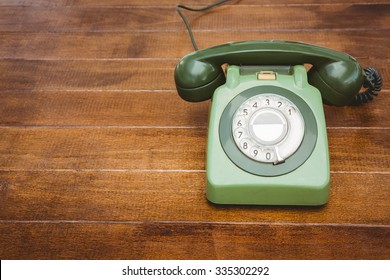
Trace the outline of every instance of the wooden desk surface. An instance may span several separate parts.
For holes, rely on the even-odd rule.
[[[174,8],[177,0],[145,1],[107,0],[2,0],[0,7],[0,259],[298,259],[390,259],[390,158],[389,153],[390,119],[389,115],[390,89],[390,2],[354,0],[352,4],[337,0],[312,0],[236,1],[205,14],[187,13],[200,48],[224,43],[228,41],[274,39],[302,41],[348,52],[364,66],[372,65],[380,69],[384,80],[383,90],[377,100],[360,107],[325,107],[331,164],[331,191],[329,203],[322,207],[217,206],[207,202],[205,195],[205,155],[209,102],[191,104],[181,100],[176,93],[172,72],[178,59],[193,50],[185,28]],[[197,5],[213,2],[202,0]],[[193,0],[181,2],[194,5]]]

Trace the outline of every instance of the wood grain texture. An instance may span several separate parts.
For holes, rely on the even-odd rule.
[[[84,169],[99,169],[164,170],[205,170],[206,129],[190,128],[167,129],[163,128],[121,128],[116,127],[104,129],[94,127],[42,128],[38,127],[26,128],[0,127],[0,169],[9,170]],[[390,172],[389,142],[384,140],[389,134],[388,129],[328,129],[329,147],[332,171],[375,172]]]
[[[357,58],[363,66],[373,65],[382,71],[383,90],[375,101],[360,107],[324,107],[327,124],[331,165],[331,189],[329,202],[322,207],[220,206],[207,202],[205,195],[206,174],[205,163],[209,102],[191,104],[183,101],[177,95],[173,78],[173,69],[179,58],[193,50],[187,32],[174,8],[175,0],[148,1],[106,0],[5,0],[0,2],[0,214],[0,259],[390,259],[390,194],[388,186],[390,171],[389,137],[390,119],[387,108],[390,100],[390,66],[389,48],[390,4],[386,1],[357,0],[347,3],[331,0],[260,1],[250,0],[233,1],[206,14],[187,13],[200,48],[232,41],[272,39],[302,41],[346,52]],[[179,1],[194,6],[203,6],[211,1]]]
[[[76,127],[80,126],[115,127],[164,127],[179,128],[183,127],[194,128],[206,128],[208,122],[210,102],[191,103],[183,101],[174,90],[162,91],[83,91],[81,95],[79,91],[28,91],[13,90],[0,93],[0,98],[2,102],[0,109],[0,126],[33,126]],[[344,107],[338,108],[331,106],[324,106],[327,126],[331,128],[336,127],[382,128],[387,129],[390,122],[387,105],[390,101],[390,90],[383,90],[374,102],[358,107]]]
[[[18,252],[23,251],[22,258],[57,259],[101,259],[103,255],[108,259],[260,259],[355,259],[359,258],[368,259],[389,259],[389,251],[383,251],[383,244],[388,243],[389,233],[388,228],[379,227],[331,226],[300,225],[244,224],[175,223],[70,223],[22,223],[16,225],[20,228],[16,233],[11,224],[5,223],[0,224],[0,233],[2,237],[0,244],[4,249],[0,257],[5,257],[12,259],[20,259]]]
[[[315,4],[311,5],[269,6],[249,6],[241,5],[220,7],[217,12],[211,11],[208,17],[197,14],[189,16],[194,30],[207,30],[212,29],[222,31],[234,31],[264,30],[288,30],[339,29],[364,30],[389,29],[386,23],[389,19],[390,10],[389,5],[381,3],[368,5],[360,4],[337,4],[329,5]],[[53,7],[31,6],[27,9],[17,6],[11,6],[6,9],[0,10],[0,31],[35,32],[70,32],[74,31],[95,32],[153,31],[157,30],[172,31],[185,30],[173,7],[159,7],[155,8],[134,6],[133,7]],[[375,14],[368,22],[367,14]],[[231,21],[235,25],[226,25]]]
[[[2,91],[19,90],[40,91],[44,90],[57,91],[65,90],[74,91],[88,91],[92,90],[117,91],[139,90],[148,91],[175,90],[175,86],[173,74],[174,68],[177,62],[176,60],[104,60],[94,61],[88,60],[84,61],[76,60],[69,61],[55,60],[46,61],[36,60],[5,59],[0,61],[0,87]],[[382,59],[376,58],[358,59],[362,65],[379,65],[384,81],[383,89],[390,89],[389,83],[387,81],[390,77],[390,58]]]
[[[346,224],[358,226],[371,225],[388,227],[390,222],[390,211],[388,185],[390,174],[370,173],[331,172],[332,185],[329,203],[321,207],[242,206],[218,206],[207,202],[205,195],[206,172],[194,171],[125,170],[50,170],[46,171],[0,171],[2,213],[0,213],[0,221],[18,221],[59,223],[68,221],[99,221],[103,223],[118,222],[168,222],[235,223],[280,223],[295,224],[340,225]],[[354,191],[349,188],[353,185]]]
[[[190,0],[160,0],[156,5],[156,1],[132,0],[130,3],[129,0],[113,0],[109,1],[103,0],[1,0],[0,6],[79,6],[98,7],[102,6],[107,7],[142,6],[164,6],[162,5],[174,6],[177,4],[184,4],[193,6],[208,5],[214,2],[207,0],[198,1]],[[286,5],[309,4],[315,4],[322,3],[326,4],[341,3],[337,0],[297,0],[293,1],[285,0],[274,0],[271,2],[268,0],[232,0],[224,5],[235,5],[239,4],[252,5]],[[386,1],[364,0],[355,0],[350,3],[361,3],[365,4],[374,3],[386,3]]]
[[[31,60],[37,59],[44,60],[95,60],[122,59],[126,60],[135,59],[178,59],[193,50],[187,32],[140,32],[124,32],[116,33],[102,32],[36,33],[2,32],[2,39],[0,43],[0,58],[13,58]],[[232,41],[257,40],[282,40],[301,41],[346,52],[359,59],[368,57],[367,49],[371,54],[381,54],[381,58],[389,58],[388,47],[390,43],[390,37],[382,35],[390,30],[367,30],[330,32],[322,31],[288,32],[268,30],[251,31],[243,32],[239,30],[230,32],[209,30],[195,31],[194,35],[200,47],[217,45]]]

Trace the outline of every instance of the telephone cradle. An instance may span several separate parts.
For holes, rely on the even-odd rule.
[[[369,73],[361,68],[354,58],[344,53],[299,42],[277,41],[247,41],[245,42],[231,43],[194,52],[182,58],[175,68],[175,82],[179,94],[184,100],[195,102],[211,99],[211,105],[208,134],[206,170],[207,183],[206,194],[209,201],[218,204],[285,205],[323,205],[328,201],[329,195],[330,177],[329,156],[323,103],[339,106],[362,102],[377,94],[380,89],[381,79],[378,72],[371,73],[370,80],[377,80],[376,84],[363,93],[358,93],[362,86],[367,87],[366,83]],[[225,76],[221,66],[228,63]],[[308,73],[304,64],[312,64]]]

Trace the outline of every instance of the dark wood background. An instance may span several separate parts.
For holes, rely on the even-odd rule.
[[[192,51],[187,32],[174,8],[177,0],[148,1],[144,0],[1,0],[0,8],[0,259],[319,259],[390,259],[390,162],[389,151],[390,57],[390,2],[384,1],[294,0],[249,0],[235,1],[205,14],[187,14],[200,48],[240,40],[280,39],[302,41],[350,53],[364,66],[372,65],[380,69],[384,80],[383,91],[375,101],[360,107],[325,107],[331,164],[331,193],[329,203],[322,207],[220,206],[208,203],[205,197],[205,155],[209,102],[191,104],[181,100],[176,93],[173,77],[174,66],[182,56]],[[183,1],[197,7],[214,1]]]

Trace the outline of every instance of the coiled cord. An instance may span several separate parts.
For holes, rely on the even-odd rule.
[[[380,73],[376,68],[372,67],[367,67],[362,71],[364,71],[365,79],[363,85],[363,87],[367,89],[366,90],[357,94],[353,99],[350,104],[355,106],[360,105],[366,103],[374,98],[374,96],[377,96],[382,87],[382,78]]]

